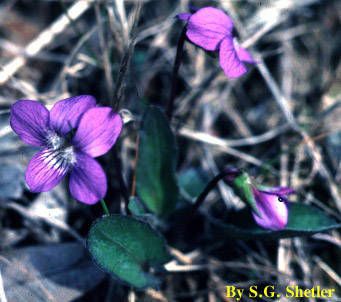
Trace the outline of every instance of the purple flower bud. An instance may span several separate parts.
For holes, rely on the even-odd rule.
[[[255,63],[250,53],[239,45],[232,35],[233,27],[233,22],[231,18],[221,10],[213,7],[204,7],[192,14],[188,13],[183,13],[176,15],[180,20],[187,21],[187,28],[186,35],[189,40],[196,45],[208,51],[219,51],[219,61],[221,67],[228,78],[237,78],[245,74],[247,70],[244,62],[251,63]]]
[[[232,183],[238,175],[239,176],[242,172],[237,168],[228,166],[224,168],[223,172],[225,176],[224,175],[224,180],[228,183]]]
[[[252,214],[257,224],[264,228],[274,230],[280,230],[286,227],[288,220],[288,215],[287,196],[294,193],[293,189],[285,187],[276,187],[270,188],[266,190],[260,189],[253,187],[252,190],[258,211],[258,213],[253,212]]]

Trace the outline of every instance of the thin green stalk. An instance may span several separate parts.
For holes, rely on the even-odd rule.
[[[106,204],[104,200],[105,199],[101,199],[101,205],[103,209],[104,214],[106,215],[110,215],[110,213]]]

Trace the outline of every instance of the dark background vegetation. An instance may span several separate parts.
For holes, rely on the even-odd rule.
[[[341,1],[300,0],[181,1],[159,0],[93,1],[85,13],[76,18],[67,10],[78,1],[48,0],[1,0],[0,5],[0,267],[0,297],[7,296],[8,301],[232,301],[224,299],[224,285],[231,284],[240,286],[277,284],[281,289],[289,284],[298,284],[309,288],[315,285],[340,289],[340,233],[335,231],[306,238],[285,239],[274,241],[240,241],[215,235],[208,222],[211,208],[221,211],[240,208],[244,205],[225,184],[221,183],[209,197],[189,229],[170,228],[167,221],[161,228],[177,261],[163,277],[164,281],[159,290],[136,291],[103,274],[93,266],[81,244],[92,222],[102,214],[100,206],[86,206],[71,199],[66,185],[60,185],[49,193],[31,194],[24,185],[24,170],[34,150],[24,145],[8,127],[9,107],[18,99],[40,100],[48,106],[71,95],[93,94],[100,104],[129,110],[134,120],[126,125],[116,148],[120,156],[125,181],[130,191],[135,163],[136,136],[145,102],[165,107],[170,93],[172,68],[177,43],[183,24],[174,18],[177,13],[187,11],[189,7],[216,6],[228,12],[234,20],[239,41],[251,50],[258,63],[243,77],[237,80],[228,80],[218,66],[218,58],[186,42],[172,126],[177,133],[179,152],[178,170],[182,172],[194,169],[201,171],[209,179],[227,164],[246,169],[262,184],[292,186],[299,192],[293,201],[316,205],[331,215],[339,216],[341,205],[340,183],[341,179],[341,85],[340,81],[341,15]],[[110,185],[106,200],[112,212],[119,212],[124,201],[117,170],[110,156],[104,156],[100,160],[107,173]],[[49,31],[50,25],[63,15],[67,25],[56,33]],[[31,41],[42,50],[32,54],[30,48]],[[12,63],[19,59],[23,62],[18,69]],[[45,32],[42,42],[36,38]],[[187,219],[180,215],[172,219]]]

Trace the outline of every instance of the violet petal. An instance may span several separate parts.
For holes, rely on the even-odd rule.
[[[25,176],[27,185],[32,192],[45,192],[50,190],[56,186],[63,178],[69,170],[69,165],[59,155],[59,151],[54,151],[50,149],[45,148],[34,155],[28,165]]]
[[[49,112],[44,105],[36,101],[28,100],[19,100],[11,106],[10,120],[10,124],[14,132],[26,143],[35,146],[44,146],[46,142],[45,140],[48,130],[49,116]]]
[[[85,154],[79,153],[77,155],[77,161],[70,175],[70,180],[69,184],[70,190],[71,195],[77,200],[84,203],[89,204],[93,204],[97,202],[105,196],[107,189],[107,183],[106,176],[102,168],[98,162],[91,157]]]
[[[244,48],[240,46],[238,42],[235,42],[234,45],[238,58],[242,61],[245,62],[252,64],[256,63],[249,51],[248,51]]]
[[[192,15],[191,13],[180,13],[175,16],[180,20],[184,21],[188,21],[189,19]]]
[[[286,202],[280,202],[277,195],[266,193],[255,189],[253,190],[256,202],[257,207],[259,211],[259,215],[252,213],[255,220],[257,224],[264,228],[274,230],[279,230],[283,229],[287,225],[288,219],[288,210]]]
[[[121,117],[116,113],[114,113],[110,107],[100,107],[98,108],[93,108],[84,113],[80,121],[79,126],[73,139],[73,144],[85,153],[93,157],[96,157],[104,154],[113,146],[121,132],[123,124]]]
[[[259,190],[266,193],[268,192],[269,193],[275,194],[279,196],[282,195],[286,196],[295,193],[295,190],[289,187],[272,187],[268,188]]]
[[[199,10],[193,14],[190,18],[188,22],[187,29],[186,33],[189,40],[193,43],[207,50],[212,51],[217,50],[221,41],[228,36],[232,36],[233,23],[230,17],[221,10],[211,7],[207,7]]]
[[[240,61],[234,48],[233,40],[230,38],[226,38],[221,42],[220,46],[219,55],[219,60],[221,68],[224,70],[225,75],[229,78],[237,78],[241,76],[246,73],[247,70],[243,63]]]
[[[65,135],[67,133],[72,129],[77,127],[80,119],[83,114],[88,110],[96,106],[96,99],[89,95],[81,95],[62,100],[57,102],[53,107],[50,112],[50,125],[57,133]]]

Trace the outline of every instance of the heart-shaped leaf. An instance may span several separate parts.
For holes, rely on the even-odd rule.
[[[246,239],[258,237],[267,238],[282,238],[300,236],[308,236],[317,233],[341,227],[341,223],[337,221],[316,207],[299,203],[291,203],[289,209],[289,220],[287,225],[283,230],[275,231],[262,228],[255,224],[249,209],[244,209],[235,213],[223,220],[221,219],[212,218],[211,222],[226,234],[232,237]]]
[[[147,110],[144,116],[140,133],[138,160],[136,174],[136,185],[138,195],[150,211],[158,215],[166,215],[172,212],[175,208],[178,197],[178,189],[175,172],[177,157],[177,152],[175,139],[168,122],[164,114],[157,107],[151,106]]]
[[[96,263],[106,271],[124,281],[137,288],[154,287],[158,285],[159,280],[148,271],[150,266],[159,266],[169,260],[169,255],[166,248],[164,239],[146,223],[140,221],[136,219],[120,215],[110,215],[97,220],[91,227],[88,238],[87,246]]]

